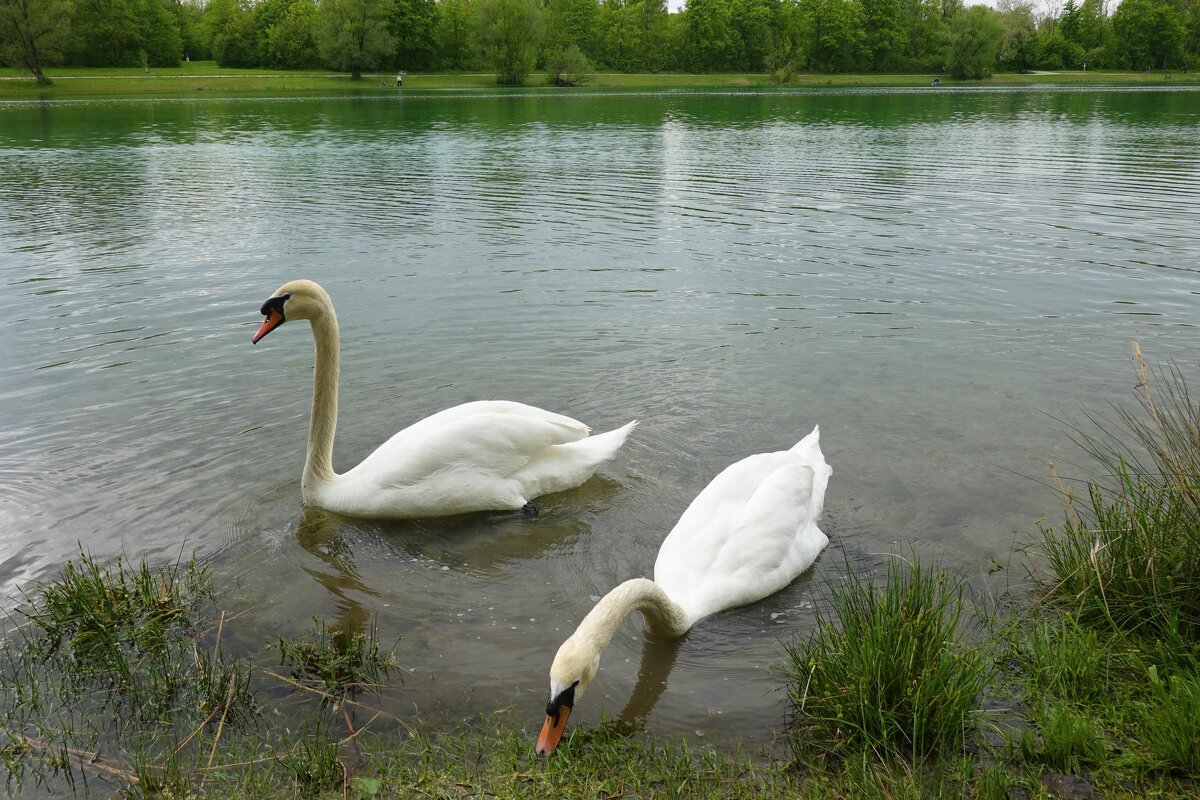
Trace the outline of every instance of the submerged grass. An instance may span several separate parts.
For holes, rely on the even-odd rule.
[[[211,574],[194,561],[154,571],[144,562],[135,568],[122,559],[104,567],[85,553],[64,565],[58,577],[33,596],[27,596],[23,622],[12,621],[23,634],[21,649],[6,649],[10,668],[0,673],[0,686],[23,714],[72,713],[79,704],[90,711],[96,705],[112,716],[109,724],[160,716],[167,708],[189,707],[204,715],[242,713],[253,706],[247,690],[248,670],[245,666],[199,650],[196,643],[202,634],[195,621],[201,608],[211,601]]]
[[[144,562],[134,567],[121,558],[104,566],[83,552],[9,618],[21,644],[5,647],[0,664],[0,715],[4,745],[0,759],[11,778],[20,779],[29,766],[41,780],[46,772],[74,779],[75,765],[91,757],[100,746],[126,754],[132,764],[151,754],[169,770],[175,757],[161,758],[160,742],[180,729],[197,730],[251,718],[254,710],[249,665],[237,658],[225,659],[216,640],[207,648],[199,644],[205,635],[198,622],[211,600],[211,572],[194,561],[154,570]],[[123,767],[93,767],[93,772],[108,769],[121,777],[134,774]]]
[[[322,620],[314,618],[313,630],[308,634],[294,638],[280,637],[274,645],[279,651],[284,665],[290,667],[292,679],[313,681],[322,691],[323,702],[335,701],[348,695],[353,695],[362,689],[380,685],[398,665],[394,655],[398,642],[388,651],[382,653],[377,628],[374,622],[366,632],[341,628],[330,634]]]
[[[57,577],[26,596],[24,606],[12,614],[13,637],[0,651],[0,764],[11,788],[29,785],[84,790],[97,779],[131,797],[192,796],[233,792],[237,796],[312,796],[344,782],[349,753],[361,760],[360,733],[385,713],[377,710],[355,730],[350,710],[362,707],[352,696],[384,679],[396,664],[391,651],[383,652],[374,622],[366,632],[336,630],[332,634],[318,621],[310,633],[275,644],[294,677],[281,676],[221,651],[221,634],[227,619],[215,611],[210,570],[195,561],[154,568],[144,562],[135,566],[120,558],[105,566],[83,552],[64,566]],[[294,717],[264,716],[253,687],[263,675],[321,702],[303,704],[297,732],[288,727]],[[344,723],[347,735],[339,740],[331,731]]]

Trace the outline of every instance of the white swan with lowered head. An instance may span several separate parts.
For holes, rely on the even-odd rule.
[[[385,518],[431,517],[485,510],[537,510],[529,502],[535,497],[581,485],[622,446],[636,422],[591,437],[587,426],[574,419],[520,403],[500,401],[471,402],[440,411],[398,432],[351,470],[339,475],[332,468],[332,451],[337,418],[339,361],[339,329],[330,297],[320,285],[307,279],[285,283],[262,305],[261,312],[266,318],[252,340],[256,343],[286,321],[309,319],[315,341],[315,372],[307,455],[302,478],[302,492],[305,503],[350,516]]]
[[[535,748],[540,755],[555,751],[571,710],[596,675],[602,653],[625,618],[639,610],[651,635],[675,638],[682,636],[699,620],[715,612],[752,603],[785,587],[811,565],[829,541],[817,525],[831,471],[819,446],[819,426],[789,450],[752,455],[726,468],[694,499],[661,545],[654,568],[654,580],[639,578],[626,581],[604,596],[560,647],[551,666],[547,716]]]

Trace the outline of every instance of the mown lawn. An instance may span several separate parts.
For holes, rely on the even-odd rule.
[[[45,71],[53,84],[39,87],[27,70],[0,67],[0,99],[77,98],[99,96],[176,96],[203,93],[221,95],[271,95],[303,93],[369,93],[458,89],[487,89],[513,91],[513,87],[497,87],[494,74],[481,72],[408,73],[402,90],[395,87],[395,73],[371,73],[354,82],[348,74],[317,70],[290,71],[222,68],[210,61],[194,61],[175,68],[49,68]],[[572,91],[700,89],[851,87],[897,87],[929,85],[935,76],[928,74],[881,75],[845,74],[799,74],[782,87],[765,74],[697,74],[675,73],[645,74],[599,73],[586,87],[564,90],[549,86],[545,73],[533,73],[520,91]],[[1092,71],[1035,72],[1030,74],[1000,73],[985,81],[957,81],[945,76],[936,76],[945,88],[1009,85],[1135,85],[1194,84],[1198,79],[1195,73]]]

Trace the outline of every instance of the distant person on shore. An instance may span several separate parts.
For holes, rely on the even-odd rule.
[[[398,71],[396,75],[396,86],[401,88],[403,81],[403,72]]]

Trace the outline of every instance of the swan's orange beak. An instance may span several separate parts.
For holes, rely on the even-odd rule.
[[[266,318],[252,339],[252,344],[256,344],[261,339],[274,329],[284,322],[284,315],[277,309],[272,307],[267,310],[267,314]]]
[[[556,711],[554,715],[547,715],[535,748],[536,755],[547,755],[553,753],[556,749],[566,726],[567,720],[571,711],[571,707],[562,704]]]

